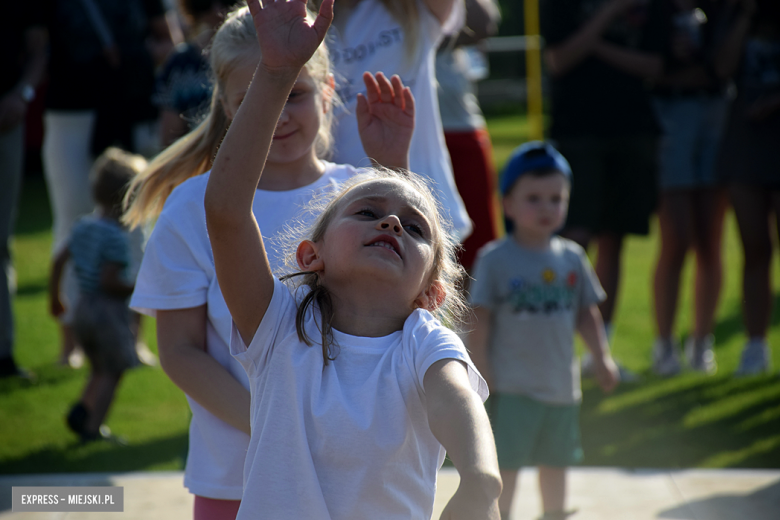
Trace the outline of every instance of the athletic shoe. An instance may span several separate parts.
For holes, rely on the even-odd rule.
[[[693,336],[689,336],[685,344],[685,354],[688,365],[692,370],[705,373],[712,376],[717,370],[717,364],[713,348],[714,342],[714,336],[710,334],[703,338],[697,340]]]
[[[761,339],[750,339],[743,349],[739,366],[735,372],[735,376],[746,376],[757,375],[771,371],[771,354],[768,346],[765,340]]]
[[[89,413],[82,403],[80,402],[73,405],[66,417],[66,423],[71,431],[82,437],[84,433],[84,426],[87,420]]]
[[[652,352],[653,360],[653,372],[657,375],[664,377],[672,376],[678,374],[681,368],[677,350],[678,350],[676,343],[670,339],[657,338],[654,343]]]
[[[123,447],[128,445],[127,441],[122,437],[114,435],[107,425],[103,424],[96,433],[83,432],[81,435],[81,443],[86,444],[97,441],[105,441]]]

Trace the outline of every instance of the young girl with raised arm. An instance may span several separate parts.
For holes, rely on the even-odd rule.
[[[354,179],[327,206],[293,254],[301,275],[299,288],[292,290],[273,276],[263,239],[265,233],[251,213],[256,187],[273,157],[277,120],[302,68],[320,45],[332,17],[332,0],[324,1],[315,22],[308,24],[304,0],[267,1],[263,7],[255,0],[249,2],[263,54],[247,94],[216,157],[205,195],[206,219],[217,275],[234,323],[230,349],[248,373],[252,392],[251,437],[244,472],[245,489],[238,517],[343,519],[428,519],[432,513],[437,473],[447,449],[461,477],[461,484],[443,513],[443,518],[499,519],[497,501],[501,485],[491,430],[482,403],[488,390],[456,334],[442,325],[434,315],[456,321],[463,303],[453,285],[462,273],[453,256],[454,240],[447,232],[433,196],[419,176],[388,171]],[[383,138],[390,144],[397,136],[388,131]]]
[[[126,220],[137,225],[159,216],[146,250],[130,306],[157,318],[157,331],[161,365],[172,380],[186,393],[192,412],[185,484],[195,496],[195,519],[234,518],[242,492],[242,472],[249,439],[250,386],[244,369],[229,355],[230,317],[214,273],[214,264],[206,230],[203,202],[209,168],[219,143],[244,96],[261,55],[251,15],[245,7],[231,14],[214,37],[210,57],[216,84],[208,117],[195,129],[155,159],[133,188]],[[321,47],[309,60],[292,88],[273,132],[271,150],[261,181],[256,183],[253,211],[267,238],[301,215],[302,209],[317,193],[333,189],[356,172],[352,167],[321,160],[329,148],[332,84],[326,49]],[[386,166],[407,167],[409,142],[414,120],[413,102],[399,80],[367,74],[368,93],[358,112],[365,144]],[[281,266],[280,254],[269,249],[272,269]],[[376,140],[386,132],[396,141]],[[259,171],[263,162],[249,167]]]

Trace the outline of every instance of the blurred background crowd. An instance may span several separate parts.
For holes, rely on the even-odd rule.
[[[620,295],[621,257],[625,236],[648,234],[651,215],[657,214],[661,240],[652,280],[655,333],[652,369],[662,377],[677,374],[685,366],[710,374],[716,370],[714,323],[723,278],[722,245],[724,214],[733,207],[744,252],[742,278],[745,342],[737,374],[761,374],[772,367],[767,339],[772,300],[770,272],[780,199],[780,5],[776,0],[538,0],[547,137],[570,162],[574,173],[569,217],[561,234],[591,249],[607,299],[600,307],[610,333]],[[0,42],[4,72],[0,81],[0,321],[0,376],[26,375],[14,360],[13,273],[10,244],[24,173],[44,172],[53,218],[53,256],[60,250],[75,221],[95,208],[88,178],[95,158],[111,145],[151,158],[192,129],[209,109],[212,82],[207,59],[211,38],[233,1],[225,0],[48,0],[40,4],[12,2],[5,6]],[[524,82],[489,80],[517,75],[517,65],[490,51],[526,49],[529,40],[512,39],[523,35],[522,2],[467,0],[464,20],[440,45],[436,58],[440,114],[456,183],[473,225],[460,259],[470,269],[479,247],[503,234],[490,139],[479,104],[525,98]],[[676,327],[682,268],[689,251],[695,255],[693,326],[682,350]],[[59,317],[62,363],[73,362],[77,349],[67,312]],[[77,298],[77,285],[66,267],[61,284],[66,298]]]

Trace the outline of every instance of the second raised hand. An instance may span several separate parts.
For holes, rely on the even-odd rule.
[[[323,0],[316,18],[312,24],[307,18],[306,0],[264,0],[262,5],[259,0],[248,0],[247,5],[252,15],[262,55],[261,64],[270,71],[277,70],[296,69],[300,70],[309,60],[323,40],[333,19],[333,0]]]
[[[415,110],[414,99],[409,88],[404,86],[399,76],[395,75],[389,80],[381,71],[374,75],[367,71],[363,76],[367,95],[358,94],[356,112],[359,133],[366,155],[385,167],[409,169],[409,153],[415,122]]]

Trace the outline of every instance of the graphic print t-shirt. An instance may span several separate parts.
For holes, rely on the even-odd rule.
[[[471,304],[491,310],[490,361],[497,392],[524,395],[551,404],[573,404],[581,399],[579,368],[573,347],[577,316],[580,309],[597,303],[604,299],[605,295],[583,249],[574,242],[554,236],[547,251],[525,249],[509,237],[487,245],[481,250],[476,262],[471,293]]]

